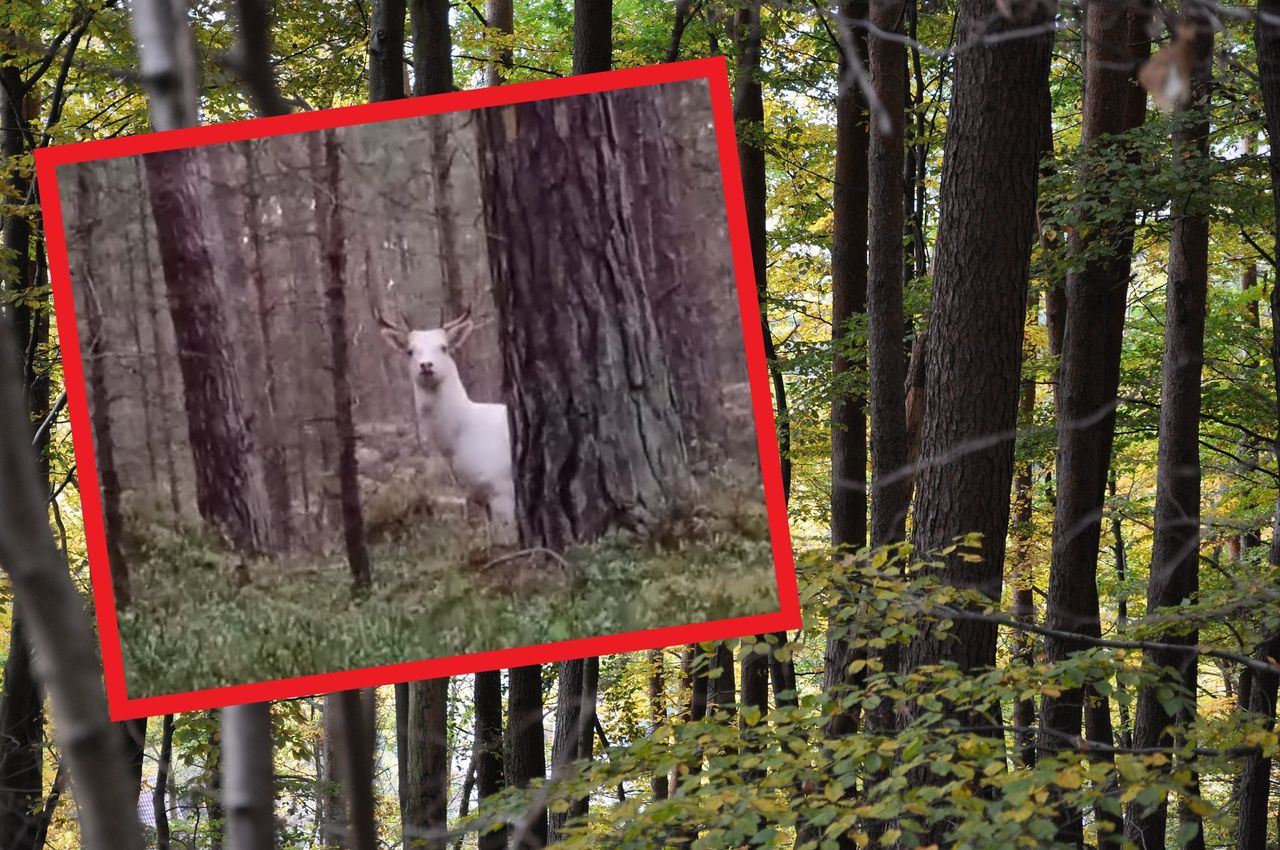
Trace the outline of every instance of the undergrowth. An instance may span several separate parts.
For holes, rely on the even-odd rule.
[[[373,588],[366,596],[353,596],[348,568],[342,555],[262,559],[248,563],[249,583],[237,581],[239,559],[198,526],[153,520],[131,523],[128,555],[135,602],[119,619],[129,697],[135,698],[700,622],[776,611],[778,603],[771,548],[763,522],[694,522],[660,536],[617,535],[565,552],[563,566],[549,559],[515,559],[489,568],[470,547],[474,536],[455,523],[434,523],[413,534],[379,542],[371,548]]]

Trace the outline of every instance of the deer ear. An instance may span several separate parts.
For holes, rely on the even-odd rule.
[[[381,330],[381,334],[388,344],[402,352],[408,352],[407,333],[390,328],[384,327]]]
[[[448,342],[451,348],[459,348],[474,330],[475,325],[468,317],[462,321],[452,326],[446,331]]]

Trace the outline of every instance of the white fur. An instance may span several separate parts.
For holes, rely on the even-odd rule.
[[[444,456],[469,502],[484,505],[494,540],[504,544],[516,543],[515,502],[507,411],[504,404],[474,402],[469,397],[459,375],[452,353],[465,339],[473,326],[468,318],[444,328],[403,333],[395,330],[383,332],[405,358],[414,390],[415,406],[421,425],[433,444]]]

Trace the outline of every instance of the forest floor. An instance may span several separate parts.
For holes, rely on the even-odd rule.
[[[128,693],[133,698],[352,669],[766,613],[778,610],[777,588],[765,514],[760,510],[735,509],[730,516],[704,516],[646,537],[620,534],[563,553],[563,561],[546,555],[495,562],[475,546],[476,533],[456,516],[379,532],[371,546],[373,588],[366,596],[352,594],[350,572],[343,554],[277,557],[247,563],[247,584],[238,558],[218,546],[199,526],[163,522],[131,523],[128,550],[135,604],[119,618]]]

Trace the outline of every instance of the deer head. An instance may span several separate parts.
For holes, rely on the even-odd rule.
[[[471,317],[471,307],[469,306],[458,316],[443,323],[439,328],[423,330],[411,330],[401,315],[391,322],[375,309],[375,317],[381,327],[384,339],[407,359],[410,376],[417,386],[425,390],[435,390],[444,383],[458,380],[458,371],[453,355],[476,327]]]

